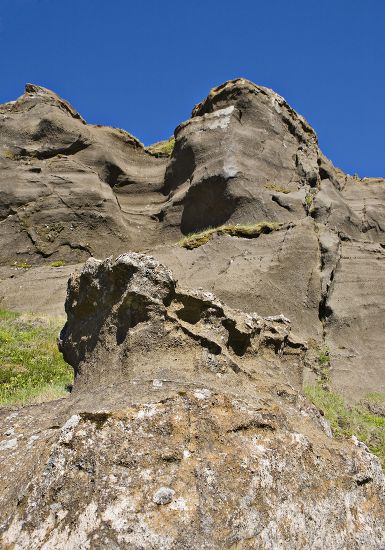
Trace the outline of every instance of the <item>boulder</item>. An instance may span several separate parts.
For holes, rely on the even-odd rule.
[[[181,289],[169,269],[148,255],[131,253],[101,261],[89,259],[81,271],[70,278],[66,302],[67,322],[60,336],[60,348],[75,371],[74,391],[69,399],[13,411],[0,409],[4,430],[0,440],[1,471],[0,516],[1,545],[6,548],[160,548],[171,549],[264,548],[378,548],[384,547],[383,520],[384,479],[379,462],[359,440],[345,441],[333,439],[327,420],[299,393],[302,366],[308,352],[306,343],[292,333],[289,319],[282,315],[261,316],[231,309],[209,292]]]

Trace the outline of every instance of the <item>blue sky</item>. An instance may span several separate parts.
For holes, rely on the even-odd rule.
[[[241,76],[274,89],[308,120],[317,132],[322,150],[335,164],[349,173],[364,176],[385,176],[385,0],[162,0],[133,1],[129,0],[0,0],[0,103],[20,96],[27,81],[51,88],[72,103],[89,122],[113,125],[130,131],[146,144],[169,137],[178,124],[189,117],[192,107],[206,95],[211,88],[229,79]]]

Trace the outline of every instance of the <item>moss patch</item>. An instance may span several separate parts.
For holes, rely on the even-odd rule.
[[[342,438],[350,437],[354,435],[361,441],[365,443],[374,455],[375,454],[380,460],[385,471],[385,417],[383,413],[385,406],[385,393],[368,394],[361,402],[355,405],[348,405],[340,395],[326,390],[319,385],[305,387],[305,393],[315,406],[323,411],[325,417],[329,422],[335,436]]]
[[[158,142],[151,145],[146,148],[147,152],[156,157],[167,157],[171,156],[175,143],[175,139],[176,138],[172,137],[167,140]]]
[[[266,185],[265,183],[265,188],[273,191],[287,194],[290,193],[290,189],[284,186],[279,185],[274,183],[267,183]]]
[[[32,264],[30,264],[26,262],[18,262],[20,263],[15,263],[14,266],[15,267],[19,269],[28,269],[32,267]]]
[[[262,223],[243,225],[226,225],[216,228],[210,228],[198,233],[192,233],[179,241],[177,245],[190,250],[206,244],[212,237],[217,235],[228,234],[232,236],[247,238],[255,238],[264,233],[269,233],[278,230],[281,226],[281,224],[273,222],[260,222]]]
[[[50,263],[50,267],[55,267],[55,268],[64,266],[65,264],[65,262],[61,260],[57,260],[59,261],[55,261]]]
[[[52,318],[28,314],[21,314],[0,310],[0,405],[16,403],[24,404],[43,401],[65,396],[69,392],[65,389],[73,382],[73,373],[72,369],[63,359],[57,347],[57,337],[64,322],[64,318]]]

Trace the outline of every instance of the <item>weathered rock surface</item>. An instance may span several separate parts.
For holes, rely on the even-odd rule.
[[[304,384],[319,377],[351,399],[358,399],[371,391],[385,391],[384,363],[385,351],[385,179],[350,177],[334,167],[321,153],[314,130],[277,93],[240,78],[217,87],[175,131],[175,146],[147,148],[124,130],[88,124],[72,106],[48,89],[29,84],[20,99],[0,106],[0,308],[62,314],[66,278],[87,259],[85,266],[70,277],[66,302],[67,322],[60,336],[60,347],[77,375],[70,398],[33,407],[0,410],[0,535],[2,548],[263,549],[384,549],[384,479],[377,459],[360,442],[335,440],[324,417],[300,394]],[[204,245],[189,251],[175,244],[183,235],[224,224],[249,224],[275,221],[278,229],[249,239],[217,233]],[[321,351],[331,362],[321,366],[318,358]],[[56,269],[49,264],[59,260],[67,265]]]
[[[44,284],[39,283],[48,263],[59,259],[74,265],[92,256],[99,257],[130,251],[148,252],[171,267],[181,284],[213,291],[231,306],[268,315],[282,313],[291,320],[296,333],[319,348],[330,348],[330,383],[354,400],[373,390],[384,391],[385,321],[385,296],[383,287],[385,180],[378,178],[357,179],[335,168],[321,153],[314,130],[277,93],[240,78],[213,89],[207,98],[194,108],[192,118],[175,129],[175,146],[170,157],[152,152],[123,130],[87,124],[78,112],[56,94],[38,86],[27,84],[25,94],[16,101],[0,106],[0,261],[0,296],[4,307],[19,308],[24,294],[26,307],[31,308],[30,291],[17,296],[17,277],[8,269],[10,264],[27,262],[34,266],[21,278],[36,289],[36,309],[62,313],[61,303],[50,289],[58,288],[50,275],[46,300]],[[282,229],[252,240],[221,235],[197,250],[185,251],[174,244],[184,234],[224,223],[249,223],[266,221],[283,223]],[[63,296],[64,287],[56,295]]]
[[[69,399],[13,411],[3,409],[0,442],[1,471],[0,526],[3,548],[124,548],[141,549],[220,548],[383,549],[384,478],[378,461],[360,442],[333,440],[329,426],[318,411],[299,393],[303,368],[308,358],[307,344],[292,333],[289,321],[283,316],[263,316],[230,309],[209,292],[186,290],[178,286],[170,270],[149,256],[133,253],[102,261],[89,259],[81,272],[70,277],[66,303],[67,321],[59,340],[66,360],[74,367],[76,375],[74,390]]]
[[[166,162],[147,153],[140,142],[122,130],[85,124],[79,114],[54,93],[37,86],[27,85],[25,94],[15,102],[0,106],[0,219],[1,263],[9,263],[27,258],[35,263],[43,263],[44,258],[79,261],[93,255],[104,255],[107,248],[112,252],[128,248],[141,248],[150,238],[156,224],[146,213],[153,201],[157,202],[156,189],[162,186]]]

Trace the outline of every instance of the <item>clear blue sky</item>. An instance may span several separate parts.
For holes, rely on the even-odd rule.
[[[189,117],[192,107],[206,95],[212,87],[232,78],[242,76],[273,89],[285,97],[292,106],[307,118],[318,134],[321,147],[334,164],[353,174],[385,177],[385,0],[95,0],[0,0],[0,103],[21,96],[25,82],[32,82],[51,88],[71,102],[89,122],[113,125],[128,130],[147,144],[170,136],[176,125]]]

